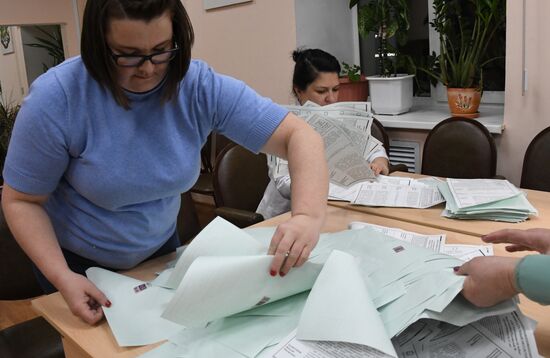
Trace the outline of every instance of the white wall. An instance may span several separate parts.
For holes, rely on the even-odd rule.
[[[19,28],[15,26],[10,26],[11,40],[13,44],[14,52],[7,54],[0,54],[0,84],[2,88],[3,98],[7,103],[20,103],[22,99],[25,89],[25,87],[21,80],[20,75],[19,65],[21,54],[19,50],[21,47],[21,38]]]
[[[341,62],[346,62],[352,64],[359,64],[359,50],[356,20],[356,8],[349,10],[348,1],[340,0],[295,0],[296,26],[296,42],[298,47],[317,48],[322,49],[332,54]]]
[[[498,172],[519,185],[524,154],[528,145],[535,135],[550,125],[550,108],[546,105],[550,98],[550,48],[549,44],[550,32],[550,23],[547,18],[550,13],[550,0],[526,0],[525,25],[525,43],[522,35],[524,22],[523,9],[523,1],[509,0],[507,4],[507,29],[505,111],[504,122],[506,127],[498,143],[498,159],[497,168]],[[526,93],[522,94],[523,47],[525,44],[525,66],[528,71],[528,87]],[[548,170],[548,163],[541,163],[541,170]]]

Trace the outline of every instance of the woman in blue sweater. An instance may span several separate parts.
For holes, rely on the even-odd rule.
[[[68,60],[47,72],[35,81],[23,103],[15,125],[3,173],[5,181],[2,194],[2,204],[7,222],[17,241],[38,268],[37,275],[46,292],[58,289],[74,314],[92,325],[103,317],[101,306],[110,306],[109,299],[85,278],[84,271],[91,266],[99,266],[114,270],[132,268],[147,259],[173,250],[179,243],[176,232],[176,220],[180,204],[180,193],[187,191],[198,178],[200,166],[200,150],[210,132],[216,130],[254,152],[261,151],[288,158],[293,176],[292,216],[276,230],[269,249],[274,258],[268,274],[284,276],[292,267],[303,264],[316,244],[325,216],[328,177],[322,138],[302,120],[270,100],[260,96],[242,82],[217,73],[205,63],[190,58],[194,36],[189,18],[180,0],[95,0],[87,2],[84,15],[80,56]]]
[[[520,230],[506,229],[491,233],[482,237],[482,240],[488,243],[508,243],[506,250],[510,252],[525,251],[538,251],[541,255],[529,255],[522,258],[498,257],[477,257],[461,266],[454,269],[458,274],[468,276],[464,283],[463,296],[477,306],[485,307],[493,305],[510,298],[518,293],[522,293],[530,299],[545,305],[550,304],[550,229],[538,229]]]

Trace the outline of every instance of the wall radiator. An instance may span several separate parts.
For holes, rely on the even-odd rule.
[[[390,164],[404,164],[408,167],[408,171],[415,173],[420,173],[421,168],[420,147],[420,143],[412,141],[396,140],[390,140],[389,158]]]

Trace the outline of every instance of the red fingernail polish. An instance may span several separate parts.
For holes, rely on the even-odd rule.
[[[106,303],[105,304],[105,305],[107,308],[111,307],[111,303],[108,299]]]
[[[279,273],[281,277],[284,277],[286,274],[287,273],[281,272]]]
[[[275,275],[276,277],[276,271],[275,270],[271,270],[270,273],[270,275],[274,277]]]
[[[454,266],[456,267],[453,267],[454,272],[458,272],[460,268],[459,266]]]

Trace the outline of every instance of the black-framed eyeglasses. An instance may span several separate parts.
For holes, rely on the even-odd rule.
[[[154,64],[161,64],[166,63],[174,59],[180,49],[177,45],[175,48],[167,50],[157,52],[147,55],[137,55],[117,54],[111,53],[112,58],[118,66],[125,67],[139,67],[143,65],[147,60]]]

